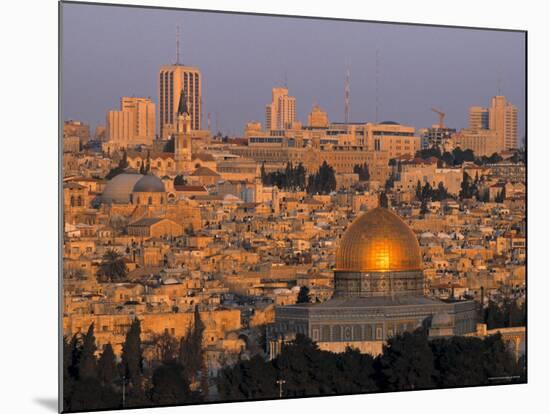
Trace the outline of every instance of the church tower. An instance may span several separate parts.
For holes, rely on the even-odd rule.
[[[177,172],[185,171],[190,164],[192,157],[191,130],[191,117],[189,113],[189,105],[184,91],[182,88],[180,95],[179,103],[177,113],[177,119],[175,139],[174,147],[176,166]]]

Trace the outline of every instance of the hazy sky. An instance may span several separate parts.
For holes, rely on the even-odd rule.
[[[524,136],[525,100],[525,54],[523,33],[291,18],[74,4],[65,4],[63,8],[62,63],[63,118],[83,120],[94,126],[105,123],[106,111],[119,108],[120,96],[147,96],[158,102],[157,78],[160,65],[174,63],[176,58],[176,25],[180,25],[181,63],[199,67],[203,76],[203,124],[206,128],[207,113],[211,112],[212,128],[217,124],[224,133],[240,135],[247,120],[264,121],[265,105],[271,101],[271,87],[284,85],[285,77],[290,94],[296,97],[298,119],[305,123],[314,101],[327,111],[331,121],[344,121],[344,84],[346,68],[351,67],[350,121],[376,121],[376,50],[379,50],[379,121],[391,120],[421,128],[437,123],[437,115],[429,110],[433,106],[446,112],[446,125],[458,128],[467,127],[468,107],[472,105],[487,106],[498,90],[519,108],[519,139]]]

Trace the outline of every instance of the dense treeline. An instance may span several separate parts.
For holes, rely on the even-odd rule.
[[[284,171],[278,171],[266,173],[264,164],[261,167],[261,179],[263,184],[267,186],[276,186],[281,189],[290,190],[304,190],[306,187],[306,171],[301,162],[296,167],[290,162],[288,162]]]
[[[490,201],[489,191],[481,185],[482,183],[477,174],[473,180],[467,172],[463,172],[463,179],[461,183],[461,189],[459,193],[460,198],[464,199],[468,199],[475,198],[477,201],[486,202]],[[498,203],[502,203],[506,198],[505,187],[501,187],[503,188],[495,195],[494,201]]]
[[[329,194],[336,190],[336,183],[335,170],[324,160],[319,169],[316,173],[309,175],[308,179],[307,190],[308,194]]]
[[[517,300],[508,299],[499,303],[494,301],[489,301],[488,305],[484,310],[483,317],[488,329],[503,328],[511,327],[526,326],[527,313],[525,300],[521,301],[520,305]]]
[[[358,174],[360,182],[361,181],[369,181],[370,179],[370,174],[367,162],[363,164],[359,164],[354,166],[353,171],[354,173]]]
[[[318,171],[308,176],[304,167],[301,162],[295,167],[291,162],[287,163],[286,167],[284,171],[266,172],[263,164],[261,168],[261,180],[264,185],[275,186],[281,189],[296,191],[306,190],[310,194],[328,194],[336,190],[336,178],[334,169],[324,161]]]
[[[496,379],[506,377],[515,382],[526,381],[522,360],[517,362],[498,334],[484,339],[473,337],[457,337],[429,340],[425,332],[420,330],[413,333],[406,333],[390,338],[381,355],[376,358],[349,348],[343,353],[338,354],[320,350],[317,345],[303,335],[298,335],[295,341],[284,346],[280,355],[275,359],[267,362],[258,356],[224,369],[218,379],[218,387],[222,400],[235,400],[279,397],[280,388],[277,381],[283,380],[282,397],[291,397],[422,389],[474,385],[486,385],[495,383]]]
[[[439,182],[437,188],[433,188],[430,183],[426,182],[423,187],[420,181],[417,181],[417,186],[415,191],[416,197],[421,202],[425,200],[430,201],[441,201],[451,197],[447,190],[442,182]]]
[[[152,343],[155,355],[148,365],[144,364],[143,345],[140,338],[141,328],[139,320],[135,319],[127,332],[122,349],[121,359],[117,361],[111,344],[107,344],[98,356],[93,323],[85,334],[75,334],[72,338],[63,338],[63,403],[64,411],[82,411],[150,406],[156,406],[200,402],[207,389],[207,374],[203,360],[202,341],[204,329],[198,310],[195,310],[194,322],[184,337],[177,339],[167,333],[154,336]],[[198,384],[195,391],[191,389],[191,384]]]
[[[426,159],[433,157],[437,158],[440,162],[450,166],[454,166],[461,165],[465,162],[473,162],[477,165],[496,164],[504,159],[496,153],[493,154],[489,157],[485,156],[477,157],[471,149],[462,150],[461,148],[457,147],[450,152],[442,152],[439,147],[432,147],[427,149],[423,149],[416,152],[415,157]],[[511,160],[514,162],[518,162],[523,159],[522,155],[518,152]]]
[[[419,329],[413,333],[407,332],[389,339],[381,355],[375,358],[350,348],[341,354],[320,350],[314,342],[300,334],[295,341],[283,346],[282,352],[275,360],[267,361],[258,355],[221,371],[217,381],[220,400],[234,400],[326,395],[390,391],[491,384],[506,378],[513,382],[525,382],[524,359],[517,361],[498,334],[482,339],[471,337],[455,337],[429,340],[424,330]],[[98,358],[93,323],[84,335],[75,335],[71,338],[64,338],[63,368],[64,374],[64,411],[109,409],[194,403],[202,401],[208,385],[201,345],[204,328],[196,311],[194,323],[185,336],[179,340],[166,333],[153,338],[154,352],[153,359],[146,368],[143,357],[143,345],[140,338],[141,326],[137,318],[132,324],[124,341],[121,358],[118,362],[111,346],[107,344]],[[284,381],[280,389],[279,380]]]

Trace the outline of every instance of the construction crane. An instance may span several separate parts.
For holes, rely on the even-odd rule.
[[[431,108],[432,111],[438,114],[439,118],[439,128],[441,129],[445,128],[444,122],[445,114],[445,113],[435,108]]]

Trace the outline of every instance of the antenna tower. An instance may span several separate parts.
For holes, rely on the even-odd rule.
[[[344,93],[344,113],[345,123],[347,124],[349,123],[350,101],[350,71],[349,66],[346,72],[345,82]]]
[[[376,58],[375,79],[375,122],[378,123],[379,111],[379,58],[379,49],[377,49],[376,52]]]

